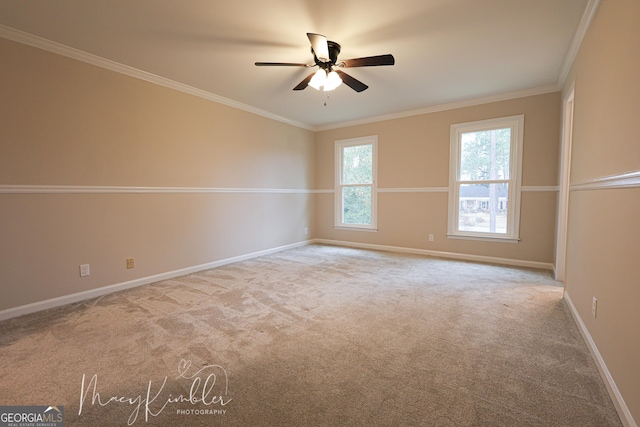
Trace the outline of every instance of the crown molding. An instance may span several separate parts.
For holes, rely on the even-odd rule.
[[[587,31],[594,17],[600,3],[600,0],[589,0],[581,19],[579,26],[575,33],[571,44],[565,56],[565,58],[559,74],[558,83],[558,87],[563,87],[580,48]]]
[[[300,122],[257,108],[178,82],[92,54],[31,34],[0,24],[0,37],[57,54],[122,74],[165,87],[244,111],[304,129],[313,131],[312,127],[307,124]]]
[[[342,128],[365,124],[397,119],[420,115],[433,113],[462,108],[503,101],[531,96],[540,95],[560,91],[561,87],[555,84],[539,87],[476,98],[459,101],[451,103],[435,105],[418,109],[384,115],[374,116],[357,120],[315,127],[311,129],[317,132]]]
[[[77,60],[152,83],[205,99],[290,125],[315,132],[342,128],[385,121],[473,106],[560,91],[576,56],[583,38],[601,0],[589,0],[589,1],[563,64],[557,84],[550,85],[442,104],[435,105],[421,108],[326,125],[315,126],[297,121],[187,85],[95,55],[37,36],[0,24],[0,37],[4,38]]]

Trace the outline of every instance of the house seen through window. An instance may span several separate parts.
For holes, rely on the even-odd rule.
[[[453,125],[451,129],[451,162],[449,232],[449,237],[478,237],[518,239],[519,211],[523,116],[516,116],[507,118]]]

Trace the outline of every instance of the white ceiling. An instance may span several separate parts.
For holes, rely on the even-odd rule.
[[[323,0],[54,0],[0,0],[0,25],[34,35],[180,83],[235,102],[251,111],[263,112],[312,129],[320,129],[408,113],[417,110],[522,91],[534,93],[555,90],[562,79],[563,67],[589,0]],[[370,86],[368,90],[358,93],[343,85],[331,93],[326,108],[324,94],[309,87],[303,91],[291,90],[312,70],[292,67],[255,67],[255,61],[313,63],[306,32],[320,33],[342,45],[341,59],[392,53],[397,61],[395,66],[345,69],[349,74]]]

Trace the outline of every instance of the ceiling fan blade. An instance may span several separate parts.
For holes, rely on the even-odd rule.
[[[361,92],[367,89],[368,87],[367,85],[340,70],[334,70],[340,77],[345,84],[357,92]]]
[[[315,64],[311,65],[299,63],[290,63],[270,62],[255,62],[256,67],[257,66],[287,66],[306,67],[310,67],[315,66]]]
[[[315,74],[315,72],[314,72],[307,77],[295,87],[292,89],[297,91],[300,90],[305,90],[308,85],[308,84],[312,78]]]
[[[385,54],[387,55],[382,55],[367,57],[343,60],[339,61],[341,66],[343,62],[345,67],[349,68],[356,67],[381,66],[391,65],[395,65],[395,60],[392,54]]]
[[[321,62],[326,62],[330,61],[329,49],[326,37],[322,35],[313,33],[307,33],[307,34],[315,55]]]

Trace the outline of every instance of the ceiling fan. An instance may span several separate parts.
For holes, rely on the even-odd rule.
[[[394,57],[390,54],[359,58],[342,60],[338,61],[338,57],[341,47],[338,43],[329,40],[323,35],[312,33],[307,33],[311,45],[311,49],[314,59],[315,64],[267,62],[256,62],[255,66],[284,66],[305,67],[309,68],[319,66],[318,70],[311,74],[296,86],[292,90],[304,90],[307,86],[311,86],[319,90],[321,86],[324,91],[332,90],[338,87],[343,82],[358,93],[367,90],[368,86],[344,72],[341,68],[347,68],[377,66],[394,65],[395,61]]]

